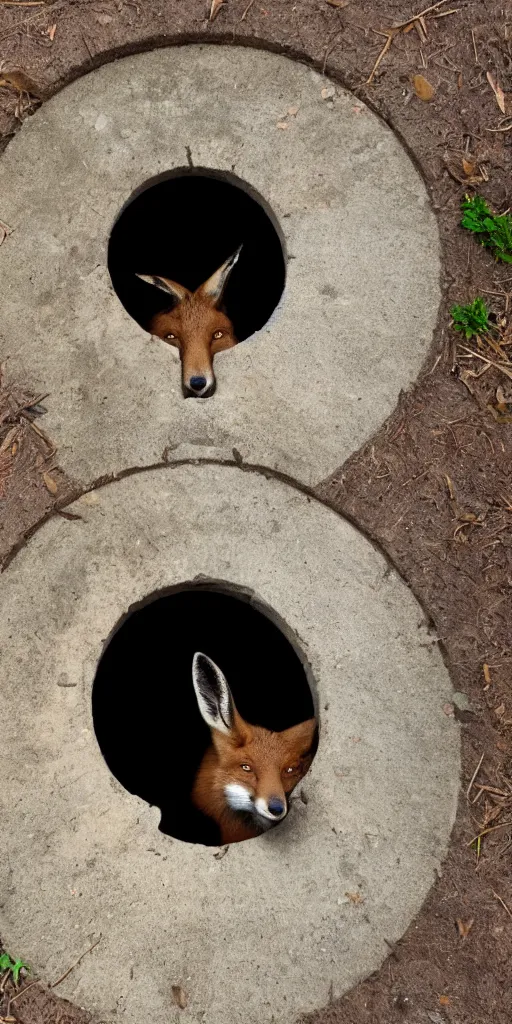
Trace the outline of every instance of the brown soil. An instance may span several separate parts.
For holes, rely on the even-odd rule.
[[[74,77],[118,55],[178,41],[205,40],[263,46],[310,61],[362,96],[395,129],[422,171],[438,215],[444,253],[444,297],[433,355],[425,372],[378,434],[318,489],[318,495],[356,523],[381,545],[421,602],[436,628],[456,689],[469,697],[469,709],[445,708],[463,722],[463,773],[459,812],[443,873],[418,917],[380,970],[342,999],[307,1019],[312,1024],[429,1024],[504,1024],[512,1019],[510,965],[512,958],[512,639],[512,482],[511,431],[506,404],[512,394],[512,381],[503,371],[467,354],[449,325],[449,307],[483,294],[499,317],[506,354],[509,307],[512,296],[512,265],[498,264],[458,227],[460,200],[465,191],[478,191],[500,212],[511,203],[512,130],[496,130],[512,124],[512,14],[497,0],[455,0],[443,3],[410,31],[396,34],[371,84],[365,84],[386,38],[376,33],[422,10],[411,2],[354,0],[346,5],[333,0],[227,0],[213,23],[206,23],[204,0],[137,3],[131,0],[58,0],[41,8],[16,6],[1,8],[0,53],[5,69],[22,68],[44,97]],[[4,558],[49,511],[54,501],[65,503],[73,487],[54,467],[49,447],[26,419],[27,396],[21,388],[0,398],[0,555]],[[25,1024],[50,1020],[83,1022],[84,1014],[36,985],[12,1004],[10,1012]],[[0,89],[0,131],[6,141],[28,109],[29,98],[10,85]],[[430,102],[418,98],[411,79],[421,73],[436,90]],[[503,118],[485,73],[502,85],[509,119]],[[484,836],[478,852],[470,841],[487,827],[495,829]],[[44,472],[57,482],[57,496],[50,494]],[[478,356],[497,354],[468,343]],[[466,374],[488,366],[480,378]],[[0,1011],[8,1012],[8,997]]]

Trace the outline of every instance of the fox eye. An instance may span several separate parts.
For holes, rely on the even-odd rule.
[[[297,769],[297,766],[290,766],[285,769],[285,774],[290,774],[294,773]]]
[[[218,340],[223,337],[224,333],[223,331],[219,330],[218,330],[214,332],[213,337],[214,340]]]
[[[169,333],[165,335],[165,340],[176,340],[176,335],[173,333]]]
[[[243,770],[247,772],[251,772],[252,770],[251,766],[249,764],[245,763],[241,765],[242,770]]]

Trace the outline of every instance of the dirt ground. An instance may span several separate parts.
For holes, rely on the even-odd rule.
[[[463,772],[458,815],[445,867],[422,910],[378,973],[309,1019],[307,1024],[486,1024],[512,1021],[512,636],[512,427],[507,403],[512,400],[512,265],[498,264],[460,226],[460,201],[465,192],[482,194],[499,213],[512,206],[512,8],[494,0],[445,0],[393,35],[371,81],[372,69],[388,37],[381,33],[423,10],[411,0],[226,0],[211,23],[204,17],[212,1],[59,0],[37,6],[0,0],[0,18],[0,131],[4,144],[38,103],[66,82],[118,55],[181,41],[202,40],[262,46],[311,62],[367,101],[398,134],[422,172],[438,216],[443,248],[443,300],[432,357],[416,386],[402,396],[395,413],[367,445],[318,488],[318,494],[378,542],[418,597],[435,629],[459,696],[445,711],[462,721]],[[44,407],[52,398],[30,394],[30,382],[10,382],[7,364],[0,393],[0,555],[5,562],[55,504],[61,508],[76,490],[58,469],[58,456],[44,432]],[[41,986],[26,984],[17,994],[8,983],[0,1008],[0,1022],[11,1016],[23,1023],[86,1021],[84,1014]],[[449,308],[483,294],[496,316],[501,335],[500,352],[464,340],[450,329]],[[486,74],[505,91],[503,114]],[[430,99],[421,98],[431,90],[415,77],[421,74],[434,91]]]

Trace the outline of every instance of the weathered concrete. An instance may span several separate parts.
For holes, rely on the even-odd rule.
[[[11,369],[50,394],[45,427],[57,442],[63,468],[88,484],[103,474],[158,461],[167,447],[173,456],[214,454],[222,459],[236,447],[247,461],[275,468],[309,484],[319,482],[360,445],[393,409],[399,392],[417,375],[429,347],[439,299],[438,231],[423,182],[393,133],[361,102],[337,86],[334,99],[321,98],[326,78],[284,57],[233,47],[185,46],[123,59],[84,77],[51,99],[22,127],[0,162],[1,216],[16,230],[0,249],[2,292],[1,351],[11,356]],[[267,200],[280,221],[290,258],[286,292],[272,322],[252,340],[216,358],[218,393],[206,402],[182,400],[178,367],[165,343],[153,342],[126,313],[112,290],[105,263],[110,225],[133,190],[151,176],[185,163],[188,145],[195,165],[235,171]],[[285,116],[290,105],[299,108],[296,116]]]
[[[458,727],[441,710],[452,689],[437,646],[412,595],[363,536],[329,510],[285,484],[229,467],[178,467],[141,473],[85,496],[72,507],[81,520],[54,519],[43,527],[3,574],[0,594],[2,827],[0,831],[0,933],[9,948],[30,959],[48,980],[54,980],[101,932],[102,940],[58,989],[108,1021],[115,1015],[129,1024],[206,1021],[210,1024],[288,1024],[301,1011],[321,1006],[375,969],[419,908],[445,852],[455,812],[459,759]],[[219,861],[210,848],[182,844],[157,832],[158,815],[111,778],[93,737],[90,700],[92,680],[104,639],[129,606],[153,591],[200,575],[250,588],[279,614],[299,640],[316,680],[321,720],[321,747],[303,786],[310,797],[306,807],[299,799],[281,830],[233,848]],[[190,997],[186,1011],[172,1007],[171,985],[182,984]]]

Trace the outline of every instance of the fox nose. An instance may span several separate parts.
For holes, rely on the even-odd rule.
[[[206,387],[207,381],[204,376],[192,376],[189,381],[189,386],[191,390],[198,392],[202,391]]]
[[[283,814],[283,812],[285,809],[284,803],[278,798],[272,797],[268,802],[268,809],[271,814],[277,817]]]

